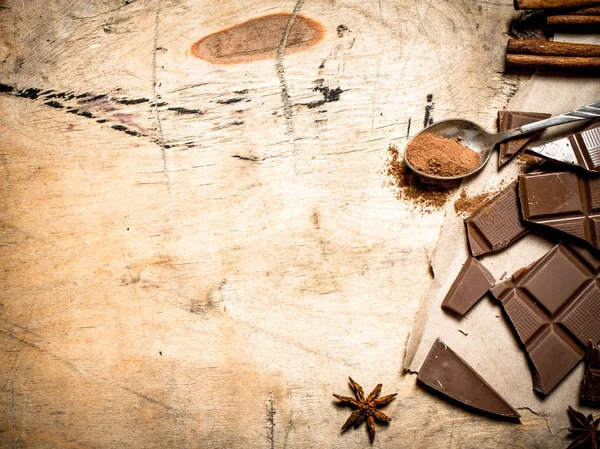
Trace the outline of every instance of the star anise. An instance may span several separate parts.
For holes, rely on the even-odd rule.
[[[367,427],[371,443],[372,443],[375,437],[375,420],[388,423],[391,419],[376,408],[381,407],[391,402],[397,393],[378,398],[377,397],[381,391],[382,384],[378,384],[372,392],[365,398],[363,390],[361,386],[350,378],[349,379],[350,385],[355,395],[356,399],[349,397],[333,394],[333,396],[344,404],[348,404],[356,408],[349,417],[342,427],[342,432],[346,430],[353,425],[356,429],[365,419]]]
[[[568,414],[572,424],[569,430],[572,433],[569,435],[575,439],[573,441],[567,449],[583,448],[594,449],[598,449],[598,445],[600,441],[600,431],[597,430],[600,423],[600,418],[594,420],[591,414],[586,417],[584,414],[569,407],[568,410]]]

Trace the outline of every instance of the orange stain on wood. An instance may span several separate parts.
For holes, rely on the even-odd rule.
[[[291,15],[287,13],[278,13],[255,18],[204,37],[191,46],[191,53],[196,57],[215,64],[236,64],[276,58],[277,53],[282,37]],[[288,55],[307,50],[321,41],[325,33],[322,25],[315,21],[301,15],[297,15],[292,26],[286,42],[284,55]]]

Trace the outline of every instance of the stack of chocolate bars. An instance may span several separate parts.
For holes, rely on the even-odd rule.
[[[470,254],[441,304],[442,309],[456,316],[463,316],[488,292],[502,304],[505,317],[512,326],[516,338],[527,357],[532,373],[533,389],[543,396],[550,394],[583,359],[587,359],[587,370],[582,380],[581,403],[600,407],[600,298],[600,124],[596,121],[584,131],[534,147],[528,147],[530,139],[515,140],[504,144],[500,147],[499,165],[505,164],[523,148],[529,153],[549,160],[532,172],[524,174],[481,206],[465,222]],[[458,355],[438,339],[434,344],[419,372],[418,379],[425,385],[471,408],[506,419],[518,419],[518,413]],[[517,270],[511,277],[496,284],[494,278],[477,257],[504,249],[528,233],[539,234],[557,243],[548,253],[530,265]],[[546,118],[547,114],[501,111],[499,115],[499,130],[503,131]]]

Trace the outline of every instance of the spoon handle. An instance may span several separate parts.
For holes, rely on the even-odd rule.
[[[588,105],[560,115],[543,120],[524,125],[520,127],[503,132],[496,135],[496,143],[526,134],[542,130],[556,125],[568,123],[580,120],[596,119],[600,118],[600,100]]]

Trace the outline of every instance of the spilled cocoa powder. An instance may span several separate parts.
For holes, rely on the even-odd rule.
[[[457,215],[465,218],[469,216],[482,204],[490,198],[497,192],[493,191],[486,191],[474,196],[468,196],[466,190],[463,188],[461,191],[460,196],[454,203],[454,209]]]
[[[396,147],[392,145],[388,149],[388,153],[390,158],[386,166],[385,172],[391,179],[389,183],[394,188],[397,199],[411,203],[415,209],[428,213],[443,208],[453,190],[459,186],[460,181],[448,181],[438,182],[427,180],[414,173],[405,163],[403,158]]]
[[[517,154],[517,161],[524,170],[528,170],[534,168],[544,162],[543,159],[530,154],[526,153],[522,151]]]
[[[422,133],[415,137],[406,149],[406,155],[412,166],[417,170],[423,173],[431,175],[444,177],[457,176],[467,173],[478,167],[481,161],[480,154],[461,144],[459,140],[454,140],[429,133]]]

